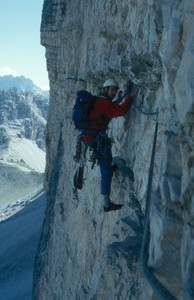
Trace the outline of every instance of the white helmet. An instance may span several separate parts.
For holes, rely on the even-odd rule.
[[[119,88],[119,86],[117,82],[113,79],[108,79],[104,82],[103,87],[103,88],[110,87],[110,86],[113,87]]]

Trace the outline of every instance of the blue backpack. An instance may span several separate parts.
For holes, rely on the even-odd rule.
[[[90,120],[90,112],[93,108],[97,97],[92,95],[91,93],[85,90],[81,90],[77,92],[76,98],[76,102],[73,109],[73,121],[75,125],[75,128],[82,131],[87,130],[94,122]]]

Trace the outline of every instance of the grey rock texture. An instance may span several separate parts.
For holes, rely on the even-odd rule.
[[[30,92],[26,92],[19,91],[15,88],[7,90],[0,90],[0,130],[1,134],[0,139],[0,144],[5,146],[7,142],[11,139],[11,131],[15,132],[18,137],[22,137],[36,141],[39,148],[45,150],[45,129],[48,112],[48,100],[43,96],[39,94],[34,94]]]
[[[113,76],[123,86],[128,79],[142,87],[135,102],[137,106],[143,101],[143,109],[150,112],[159,109],[159,125],[154,172],[150,221],[150,239],[148,251],[148,264],[153,270],[156,277],[177,299],[194,299],[194,102],[193,98],[194,50],[194,3],[188,0],[162,1],[143,0],[135,1],[119,0],[83,1],[45,0],[42,13],[41,40],[46,49],[47,66],[50,80],[50,106],[46,137],[47,157],[45,183],[47,195],[47,208],[34,273],[33,299],[158,299],[143,275],[140,266],[140,250],[143,234],[148,175],[155,124],[154,120],[143,115],[133,106],[125,117],[113,120],[108,134],[114,138],[113,153],[117,160],[119,168],[113,180],[111,196],[114,202],[122,202],[125,206],[118,212],[103,214],[100,196],[100,174],[97,166],[91,171],[91,163],[87,161],[85,174],[86,180],[82,191],[76,192],[73,188],[72,180],[75,169],[73,157],[75,151],[76,137],[71,117],[76,91],[85,88],[94,93],[98,92],[104,80]]]

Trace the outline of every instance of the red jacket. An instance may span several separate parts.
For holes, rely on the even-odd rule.
[[[133,98],[129,96],[122,105],[112,102],[112,100],[111,99],[103,97],[99,97],[95,103],[94,109],[92,110],[90,114],[90,118],[95,124],[90,127],[89,130],[98,131],[106,130],[111,119],[117,117],[124,116],[128,111],[131,106]],[[85,134],[83,138],[83,142],[86,143],[91,143],[95,138],[95,136],[91,134]]]

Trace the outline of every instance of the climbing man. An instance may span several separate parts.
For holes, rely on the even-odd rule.
[[[97,160],[100,167],[101,175],[101,194],[103,198],[103,202],[104,212],[107,212],[121,209],[123,205],[121,204],[115,204],[111,201],[110,197],[111,183],[113,172],[116,167],[112,163],[111,141],[106,132],[109,123],[111,119],[118,117],[123,116],[128,112],[131,106],[133,99],[138,93],[138,89],[134,92],[128,95],[125,95],[125,101],[121,104],[112,101],[115,97],[119,88],[118,83],[113,79],[109,79],[104,82],[102,90],[97,99],[93,108],[90,113],[90,118],[92,122],[88,132],[83,135],[83,141],[87,146],[91,147],[96,155]]]

